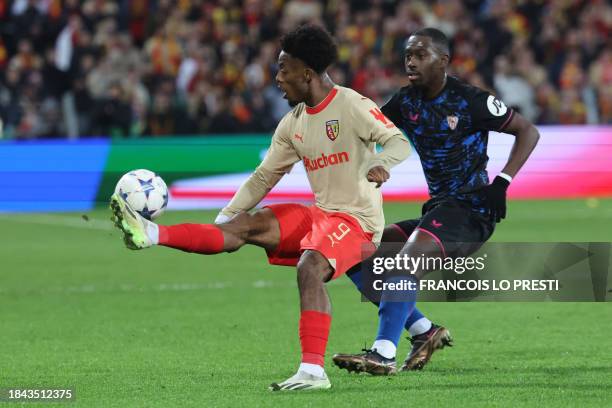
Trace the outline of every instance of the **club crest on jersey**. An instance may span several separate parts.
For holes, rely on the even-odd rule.
[[[337,120],[330,120],[326,122],[326,133],[328,138],[332,141],[333,141],[338,137],[339,133],[339,121]]]
[[[451,130],[455,130],[457,126],[458,122],[458,117],[456,116],[447,116],[447,122]]]

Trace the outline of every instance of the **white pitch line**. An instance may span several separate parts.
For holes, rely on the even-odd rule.
[[[84,229],[90,229],[108,231],[112,230],[111,220],[107,221],[99,219],[92,219],[84,220],[80,214],[76,214],[72,216],[62,215],[39,214],[23,215],[25,214],[13,215],[8,215],[4,214],[0,216],[0,221],[5,222],[11,222],[43,225],[65,227]]]

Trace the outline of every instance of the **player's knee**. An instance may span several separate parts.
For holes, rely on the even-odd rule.
[[[311,282],[316,280],[316,272],[311,262],[304,261],[300,261],[297,266],[297,277],[298,287],[301,289],[309,286]]]
[[[280,238],[280,233],[277,220],[273,212],[268,208],[264,208],[251,213],[244,213],[243,221],[246,227],[242,230],[242,236],[247,243],[260,244],[262,240],[267,242],[273,240],[278,241]]]
[[[261,233],[272,230],[276,222],[278,222],[274,213],[268,208],[264,208],[259,210],[258,210],[250,215],[251,230],[257,233]]]
[[[252,213],[243,212],[236,215],[228,222],[220,225],[219,227],[233,235],[234,237],[243,241],[247,241],[251,235],[257,233],[257,231],[262,229],[262,217],[257,213]]]
[[[420,229],[416,229],[410,236],[405,247],[406,252],[413,253],[422,253],[431,256],[439,256],[443,255],[444,251],[441,240],[432,235],[432,234]]]
[[[319,282],[327,282],[333,276],[333,270],[326,259],[322,255],[315,251],[306,251],[299,260],[297,267],[297,274],[298,286],[301,290]]]
[[[406,242],[407,238],[406,232],[403,231],[397,224],[392,224],[385,227],[381,240],[382,243],[402,243]]]
[[[442,242],[430,234],[421,230],[416,229],[410,236],[407,243],[402,250],[403,253],[410,257],[439,258],[443,258],[445,254],[444,248]],[[421,267],[415,271],[415,276],[419,279],[429,272],[430,272],[434,269],[430,269]],[[426,266],[430,264],[435,265],[435,262],[425,262]]]
[[[218,225],[218,228],[222,230],[224,235],[224,248],[226,252],[233,252],[237,250],[247,243],[251,228],[251,221],[252,215],[248,213],[244,212],[236,215],[230,220],[228,222]]]

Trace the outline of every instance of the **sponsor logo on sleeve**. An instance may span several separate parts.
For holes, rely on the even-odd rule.
[[[487,107],[490,113],[494,116],[502,116],[507,112],[507,108],[505,104],[494,96],[490,95],[487,100]]]

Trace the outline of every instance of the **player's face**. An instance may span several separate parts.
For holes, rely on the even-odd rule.
[[[283,98],[287,99],[290,106],[294,106],[306,99],[309,87],[309,76],[306,65],[300,60],[281,50],[278,60],[279,69],[275,79],[279,88],[283,93]]]
[[[433,85],[431,81],[436,81],[445,71],[449,57],[436,48],[429,37],[421,36],[412,36],[407,40],[404,57],[405,68],[410,82],[414,85],[428,87]]]

